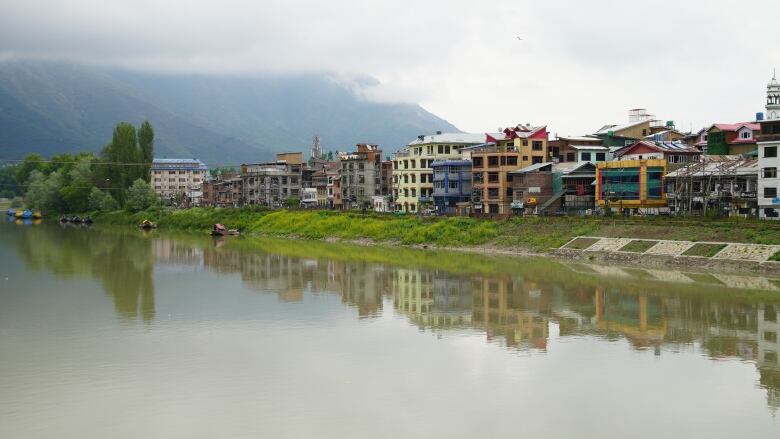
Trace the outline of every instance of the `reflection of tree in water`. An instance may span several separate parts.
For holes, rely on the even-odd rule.
[[[63,228],[45,226],[28,230],[21,234],[17,245],[18,253],[31,272],[39,271],[45,269],[60,277],[73,278],[78,277],[99,279],[104,290],[113,300],[117,314],[128,320],[134,320],[140,315],[146,323],[152,321],[155,316],[155,293],[152,275],[154,266],[151,240],[145,238],[134,231],[116,231],[108,232],[97,229],[85,229]]]

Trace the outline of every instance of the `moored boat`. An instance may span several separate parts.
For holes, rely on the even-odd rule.
[[[77,223],[81,223],[82,221],[82,219],[78,216],[74,216],[70,218],[70,222]]]
[[[23,211],[19,210],[17,210],[16,212],[15,210],[14,216],[15,218],[20,219],[23,217]]]
[[[225,226],[221,224],[214,224],[211,231],[211,235],[214,236],[223,236],[227,235],[228,232]]]
[[[228,232],[229,235],[238,236],[240,233],[238,229],[229,229]]]
[[[59,220],[62,223],[66,223],[70,221],[70,218],[67,216],[64,215],[60,217]]]
[[[156,224],[148,220],[144,220],[139,224],[139,228],[149,230],[149,229],[153,229],[157,227]]]
[[[41,212],[36,210],[37,211],[33,211],[32,214],[33,219],[41,219],[43,216]]]
[[[86,217],[83,220],[83,222],[86,224],[92,224],[94,222],[90,215]]]
[[[27,210],[23,211],[21,218],[24,219],[31,219],[33,216],[33,212],[30,210]]]
[[[9,208],[6,212],[7,215],[10,216],[15,216],[17,210]]]

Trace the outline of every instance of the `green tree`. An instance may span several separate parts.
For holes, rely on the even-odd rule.
[[[139,211],[147,209],[157,202],[157,196],[150,185],[145,181],[139,177],[132,185],[127,192],[126,208],[132,211]]]
[[[110,186],[119,189],[115,191],[118,201],[122,202],[125,198],[125,192],[136,179],[141,177],[143,171],[141,167],[137,165],[140,161],[140,152],[138,147],[135,127],[129,123],[121,122],[114,129],[111,143],[104,147],[101,153],[101,160],[106,163],[105,169],[100,176],[104,181],[110,182]]]
[[[36,170],[40,172],[44,171],[45,164],[43,163],[44,159],[40,154],[32,153],[24,157],[23,162],[16,167],[16,181],[20,184],[26,185],[31,175]]]
[[[138,130],[138,136],[140,161],[146,164],[143,168],[142,177],[148,181],[149,181],[151,164],[153,160],[154,152],[154,131],[149,121],[148,120],[143,122],[141,126]]]
[[[96,187],[93,187],[90,192],[88,199],[88,206],[90,210],[101,211],[113,211],[118,209],[118,205],[112,196],[108,193],[103,191]]]
[[[34,170],[30,175],[28,181],[28,189],[26,195],[26,204],[29,208],[36,209],[46,212],[59,212],[63,211],[65,206],[60,192],[63,186],[63,179],[58,171],[53,172],[47,176],[38,170]]]
[[[21,183],[17,181],[16,174],[18,166],[0,166],[0,198],[11,198],[23,194],[23,187]]]

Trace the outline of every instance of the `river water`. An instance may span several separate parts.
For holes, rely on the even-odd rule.
[[[0,438],[367,438],[581,437],[622,438],[694,437],[699,438],[780,437],[780,373],[779,354],[780,281],[760,277],[629,269],[592,265],[567,265],[549,260],[359,247],[312,242],[145,233],[134,230],[3,224],[0,228]]]

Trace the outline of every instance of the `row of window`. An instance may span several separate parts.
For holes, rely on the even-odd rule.
[[[161,173],[166,172],[170,174],[177,174],[183,175],[187,173],[192,173],[190,174],[198,175],[205,171],[198,170],[184,171],[186,170],[172,171],[152,170],[153,174],[158,175],[163,174]]]
[[[409,160],[401,160],[393,161],[393,168],[397,170],[402,169],[417,169],[417,159],[411,159]],[[432,168],[433,159],[420,159],[420,169]]]

